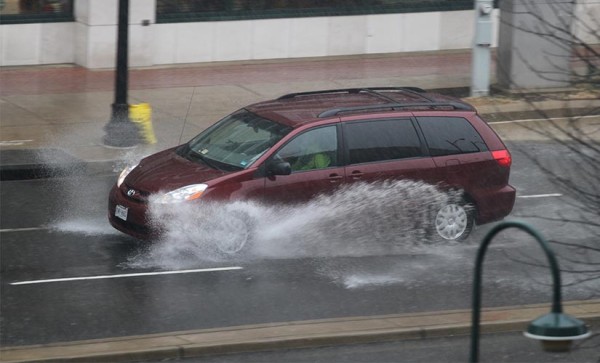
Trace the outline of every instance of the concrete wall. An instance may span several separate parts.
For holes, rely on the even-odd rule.
[[[530,0],[526,2],[519,0],[502,0],[500,4],[501,12],[500,39],[497,51],[497,77],[499,86],[506,89],[564,88],[571,85],[571,73],[567,71],[570,67],[572,51],[569,47],[570,40],[564,32],[566,25],[571,24],[572,41],[576,43],[582,41],[592,45],[600,42],[597,32],[600,27],[600,8],[596,0],[579,1],[579,7],[574,7],[572,0]]]
[[[461,49],[471,48],[474,25],[474,11],[460,11],[327,17],[272,19],[236,21],[155,24],[155,0],[130,0],[130,48],[129,59],[131,67],[201,62],[325,56]],[[0,66],[75,63],[90,68],[114,68],[116,48],[117,0],[75,0],[75,22],[8,25],[0,25]],[[597,30],[600,6],[595,0],[583,0],[576,11]],[[588,42],[597,43],[585,26],[575,24],[573,30]],[[497,45],[499,11],[495,10],[493,18],[495,32],[492,47]],[[142,20],[149,20],[150,26],[142,26]]]
[[[167,64],[218,61],[262,59],[330,56],[343,55],[404,52],[470,48],[473,35],[473,11],[442,12],[328,17],[274,19],[266,20],[157,24],[153,25],[154,31],[153,64]]]
[[[117,28],[118,0],[75,0],[75,31],[74,58],[71,62],[90,68],[109,68],[115,65]],[[155,0],[130,0],[129,17],[129,61],[132,66],[148,66],[153,65],[151,53],[156,44],[153,40],[153,26],[142,26],[142,20],[149,20],[152,25],[155,21]]]
[[[155,24],[155,0],[130,0],[129,61],[131,66],[143,66],[218,61],[330,56],[339,55],[385,53],[470,48],[473,35],[473,11],[461,11],[351,16],[273,19],[257,20]],[[75,22],[9,25],[0,25],[1,66],[64,63],[74,63],[90,68],[114,68],[116,49],[117,0],[75,0]],[[142,20],[149,20],[150,26],[142,26]]]
[[[75,23],[37,23],[33,24],[0,25],[0,66],[11,65],[51,64],[62,63],[73,63],[75,58],[74,54],[75,34]]]
[[[143,66],[220,61],[330,56],[340,55],[427,51],[471,48],[474,30],[474,11],[458,11],[352,16],[274,19],[210,22],[155,24],[155,0],[130,0],[129,61],[131,66]],[[117,0],[75,0],[75,22],[7,25],[0,25],[0,66],[75,63],[90,68],[114,68],[116,48]],[[579,0],[575,13],[580,22],[573,25],[573,32],[586,42],[594,44],[600,42],[590,29],[597,29],[600,21],[600,4],[595,0]],[[496,9],[493,14],[494,24],[494,40],[492,46],[496,48],[500,14]],[[150,26],[143,26],[143,20],[149,20]]]

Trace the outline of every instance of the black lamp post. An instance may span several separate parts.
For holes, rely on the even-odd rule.
[[[117,52],[116,68],[115,91],[115,100],[112,106],[112,115],[110,121],[104,128],[106,133],[103,139],[104,145],[115,147],[131,147],[140,143],[139,131],[135,124],[129,118],[129,106],[127,102],[128,78],[128,20],[129,0],[119,0],[118,19]]]
[[[480,321],[482,266],[485,253],[493,237],[502,230],[509,228],[518,228],[533,236],[543,249],[550,265],[553,282],[553,300],[551,313],[542,316],[531,322],[525,334],[526,337],[541,340],[545,350],[552,351],[565,351],[569,349],[572,341],[589,337],[591,333],[583,322],[562,312],[560,271],[555,255],[547,241],[533,228],[521,222],[510,221],[498,224],[486,235],[478,251],[475,268],[473,292],[471,339],[470,362],[478,362],[479,354],[479,329]]]

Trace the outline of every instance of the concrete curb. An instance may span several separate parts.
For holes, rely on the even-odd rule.
[[[27,362],[126,362],[144,360],[177,359],[220,354],[251,352],[280,349],[304,348],[430,338],[466,335],[470,333],[471,310],[447,311],[391,315],[263,324],[127,337],[71,342],[32,346],[10,347],[0,349],[0,362],[6,363]],[[549,308],[547,304],[530,305],[484,309],[482,315],[481,333],[489,333],[522,331],[531,320],[548,312]],[[600,323],[600,300],[564,302],[565,311],[591,324]]]
[[[46,178],[64,175],[68,175],[72,170],[85,170],[86,164],[84,161],[60,149],[54,148],[40,148],[38,149],[13,149],[3,150],[0,154],[0,180],[16,180]]]

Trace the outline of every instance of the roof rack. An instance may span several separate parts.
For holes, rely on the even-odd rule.
[[[425,99],[430,99],[422,94],[427,92],[419,87],[375,87],[373,88],[356,88],[336,89],[316,91],[303,92],[286,94],[278,98],[278,100],[294,98],[300,96],[317,95],[321,94],[342,93],[358,93],[362,92],[371,93],[377,93],[377,91],[402,91],[413,94],[416,94]]]
[[[393,103],[363,106],[345,107],[329,109],[319,114],[318,117],[322,118],[334,116],[344,112],[351,112],[367,110],[386,109],[399,110],[399,109],[427,107],[428,108],[451,107],[456,110],[472,111],[474,110],[470,105],[458,102],[425,102],[421,103],[408,103],[404,104],[398,103]]]

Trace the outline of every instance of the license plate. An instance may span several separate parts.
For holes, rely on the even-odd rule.
[[[128,212],[128,208],[124,207],[120,205],[116,205],[115,214],[115,216],[121,219],[126,221],[127,219]]]

